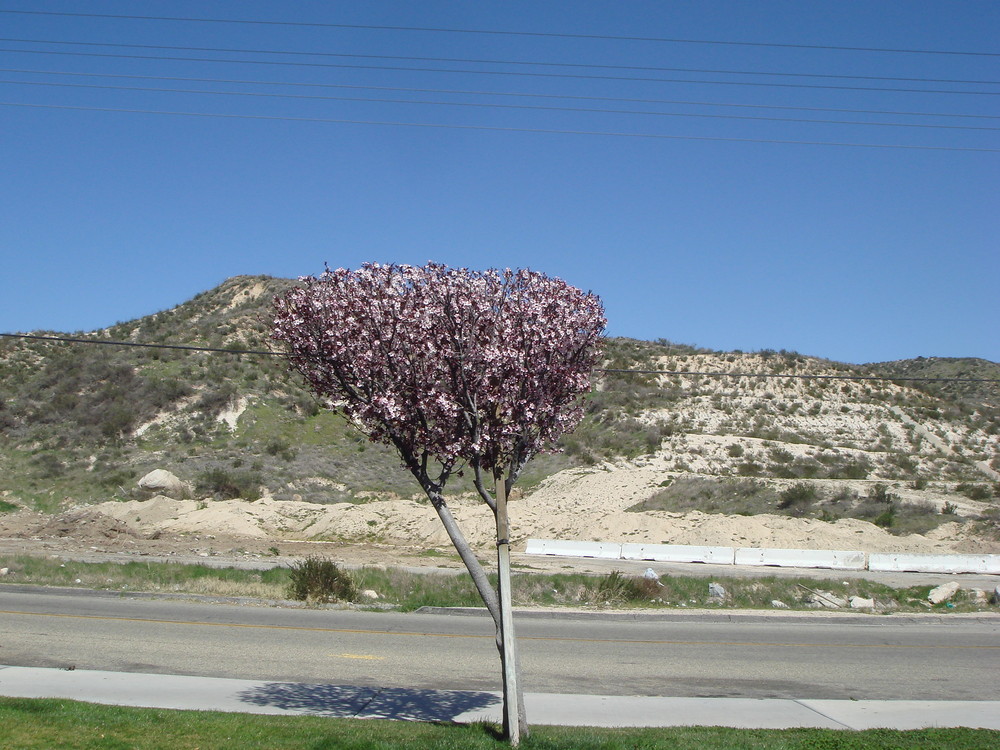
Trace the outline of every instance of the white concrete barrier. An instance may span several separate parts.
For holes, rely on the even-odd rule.
[[[866,566],[865,552],[857,551],[748,548],[738,548],[735,553],[734,564],[739,565],[768,566],[849,570],[863,570]]]
[[[664,562],[703,563],[732,565],[734,561],[735,549],[731,547],[724,547],[680,545],[641,544],[627,543],[622,545],[622,559]]]
[[[964,554],[919,554],[893,553],[889,554],[871,553],[869,557],[868,569],[872,571],[896,571],[942,573],[980,573],[1000,575],[1000,555],[992,554],[978,555]]]
[[[528,539],[525,550],[526,554],[583,557],[610,559],[621,559],[622,545],[613,543],[574,541]]]
[[[1000,575],[1000,554],[969,555],[939,554],[872,553],[867,555],[860,551],[713,547],[709,546],[641,544],[528,539],[526,545],[525,554],[594,558],[638,560],[660,562],[700,563],[832,569],[837,570],[868,570],[882,572],[972,573]]]

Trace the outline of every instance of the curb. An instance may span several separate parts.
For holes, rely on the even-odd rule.
[[[793,620],[826,621],[844,624],[894,624],[904,622],[919,624],[944,624],[958,621],[987,624],[1000,622],[1000,613],[958,613],[950,614],[928,613],[902,613],[870,614],[855,612],[834,612],[818,610],[792,611],[686,609],[682,611],[603,611],[548,609],[528,609],[514,608],[515,619],[561,619],[650,622],[680,622],[692,620],[703,622],[772,622],[776,620]],[[486,608],[469,607],[447,607],[425,606],[414,611],[423,614],[490,617]]]

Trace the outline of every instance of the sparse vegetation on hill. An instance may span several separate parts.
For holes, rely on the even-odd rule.
[[[586,397],[586,417],[576,432],[562,439],[563,453],[542,455],[530,463],[521,481],[526,493],[557,472],[628,460],[638,467],[650,456],[669,468],[671,484],[634,499],[631,509],[780,515],[823,520],[862,518],[898,534],[926,531],[944,522],[972,522],[980,534],[1000,536],[1000,388],[995,384],[936,384],[800,377],[841,375],[1000,377],[1000,365],[980,360],[921,359],[856,367],[788,352],[716,352],[673,343],[610,339],[595,390]],[[365,502],[388,497],[413,497],[413,485],[391,449],[371,443],[302,388],[278,356],[117,347],[0,339],[0,494],[4,501],[54,513],[71,505],[137,498],[136,481],[153,468],[166,468],[193,486],[197,500],[268,497],[317,503]],[[222,349],[266,351],[270,300],[295,282],[264,277],[237,277],[172,309],[79,337],[145,344],[192,345]],[[468,478],[451,489],[456,495],[470,490]]]

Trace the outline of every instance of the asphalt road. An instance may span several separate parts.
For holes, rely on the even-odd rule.
[[[771,698],[997,700],[996,673],[1000,663],[1000,621],[994,618],[853,618],[848,622],[818,617],[780,617],[724,622],[715,617],[638,621],[545,617],[518,618],[524,688],[534,692],[591,694]],[[242,607],[195,602],[131,599],[79,592],[68,594],[0,591],[0,664],[390,687],[498,690],[499,670],[491,621],[484,617]]]

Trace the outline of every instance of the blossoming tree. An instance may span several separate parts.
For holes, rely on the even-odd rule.
[[[588,390],[606,322],[599,297],[531,270],[473,271],[430,263],[423,267],[367,264],[355,271],[340,269],[301,279],[301,285],[274,300],[273,337],[286,345],[290,362],[311,387],[373,440],[392,445],[425,492],[471,576],[497,627],[497,643],[504,669],[504,725],[507,736],[515,745],[527,731],[517,673],[517,661],[510,606],[509,543],[506,497],[528,460],[577,424],[582,414],[579,397]],[[495,590],[451,512],[443,492],[449,476],[469,469],[479,495],[496,517],[499,579]]]

